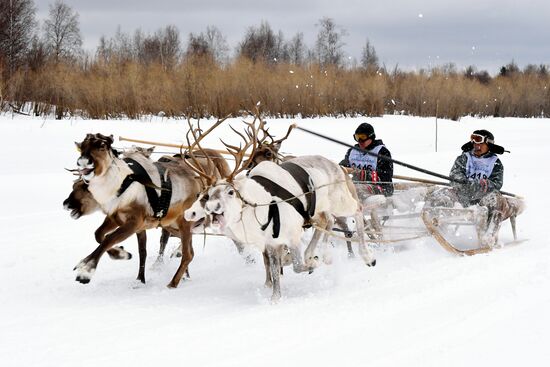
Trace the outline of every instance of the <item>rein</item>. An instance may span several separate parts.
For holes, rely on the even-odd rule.
[[[423,235],[418,235],[405,238],[396,239],[396,240],[373,239],[369,239],[365,238],[364,241],[366,242],[390,244],[422,238],[428,236],[425,234],[421,234]],[[358,238],[354,237],[350,238],[336,234],[334,231],[330,231],[322,227],[315,225],[313,225],[314,228],[332,237],[346,241],[351,242],[356,242],[356,243],[360,242]],[[366,234],[381,234],[381,232],[374,231],[370,231]]]
[[[267,206],[274,204],[284,203],[313,193],[314,191],[324,187],[346,182],[346,180],[341,180],[330,183],[314,187],[306,192],[298,195],[294,195],[287,199],[275,200],[272,202],[264,204],[252,203],[245,200],[235,187],[231,185],[232,187],[238,195],[241,200],[247,205],[256,208],[256,207]]]

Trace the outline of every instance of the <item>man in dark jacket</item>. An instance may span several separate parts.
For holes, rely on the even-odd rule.
[[[386,196],[391,196],[394,190],[392,182],[393,174],[393,162],[379,157],[383,156],[391,158],[391,153],[385,146],[381,140],[377,140],[373,126],[367,123],[361,123],[355,131],[354,138],[357,143],[355,146],[377,156],[370,155],[359,150],[351,148],[347,151],[345,157],[340,163],[341,166],[353,168],[353,180],[357,183],[369,183],[367,184],[357,185],[360,193],[364,192],[372,194],[382,194]]]
[[[487,208],[487,223],[482,224],[482,244],[491,247],[496,244],[498,232],[504,215],[508,210],[508,203],[499,191],[503,184],[503,166],[497,155],[505,152],[504,148],[494,143],[494,137],[492,133],[486,130],[475,130],[470,137],[470,141],[462,146],[462,154],[456,158],[450,173],[451,183],[451,188],[445,188],[436,191],[426,199],[427,206],[436,206],[453,207],[457,201],[464,207],[475,205]]]

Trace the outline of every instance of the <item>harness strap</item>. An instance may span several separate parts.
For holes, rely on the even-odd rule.
[[[272,196],[276,196],[280,198],[288,203],[293,206],[296,211],[305,219],[303,220],[309,220],[309,216],[304,207],[302,202],[294,195],[276,183],[264,177],[260,176],[253,176],[251,178],[263,186],[265,190],[269,192]],[[275,204],[270,204],[271,206]]]
[[[284,162],[279,166],[291,174],[292,176],[301,187],[302,191],[305,195],[307,206],[307,212],[310,218],[305,219],[309,221],[309,219],[314,216],[315,212],[316,200],[316,193],[311,179],[308,173],[300,166],[294,163],[290,162]]]
[[[268,216],[268,220],[265,224],[261,226],[262,231],[265,231],[271,221],[272,219],[273,221],[273,238],[277,238],[279,237],[280,229],[280,218],[278,206],[276,203],[276,201],[272,201],[270,205],[269,206]]]
[[[304,218],[304,227],[307,228],[311,227],[310,220],[311,218],[300,200],[294,195],[276,183],[262,176],[253,176],[252,179],[264,187],[265,190],[269,192],[272,196],[276,196],[293,206],[296,211]],[[273,238],[278,238],[280,230],[280,219],[277,201],[272,201],[269,206],[268,217],[268,222],[261,227],[264,231],[272,220],[274,221],[273,234]]]
[[[154,189],[153,191],[157,200],[153,208],[155,215],[155,217],[160,218],[164,217],[167,213],[169,208],[172,194],[172,184],[170,179],[166,174],[166,169],[163,165],[158,162],[153,162],[158,171],[160,176],[161,182],[161,192],[160,196],[156,196],[156,192]]]
[[[172,193],[172,188],[171,181],[168,177],[165,181],[165,168],[160,164],[156,162],[154,164],[159,173],[161,181],[161,195],[159,196],[156,191],[156,185],[152,182],[151,178],[143,166],[135,160],[131,158],[124,158],[124,160],[132,171],[134,173],[127,175],[118,191],[117,196],[121,196],[133,182],[138,182],[144,186],[148,199],[153,211],[155,218],[162,218],[167,215]]]

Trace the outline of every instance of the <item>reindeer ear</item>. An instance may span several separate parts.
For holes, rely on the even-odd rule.
[[[77,142],[75,142],[76,147],[78,152],[81,152],[81,143]]]
[[[111,135],[107,137],[107,139],[109,142],[109,144],[113,144],[114,140],[114,137],[111,133]]]

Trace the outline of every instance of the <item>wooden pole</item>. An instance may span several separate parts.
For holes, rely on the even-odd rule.
[[[188,149],[189,147],[182,144],[180,145],[176,144],[168,143],[157,142],[144,140],[129,138],[124,137],[120,136],[118,141],[125,141],[142,144],[152,145],[157,146],[170,147],[177,148],[183,150]],[[226,155],[230,155],[230,153],[225,150],[210,149],[222,154]],[[245,156],[250,156],[250,154],[245,154]]]
[[[438,185],[446,186],[450,186],[451,185],[447,182],[437,181],[412,177],[406,176],[397,175],[393,175],[393,178],[407,181],[423,183]]]

